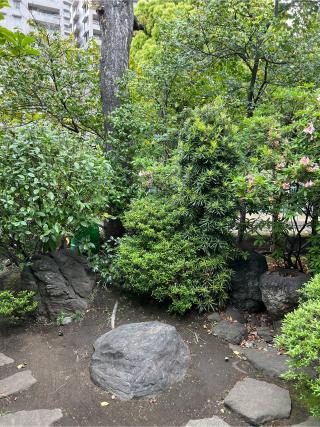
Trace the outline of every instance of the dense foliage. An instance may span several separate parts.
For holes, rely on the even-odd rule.
[[[37,306],[37,302],[33,300],[34,294],[33,292],[27,291],[14,292],[9,290],[5,290],[0,292],[0,320],[13,325],[18,324],[22,322],[31,314],[36,310]]]
[[[320,324],[319,320],[320,306],[320,276],[318,273],[311,281],[307,283],[302,291],[300,306],[293,312],[288,314],[284,320],[282,327],[282,333],[277,339],[278,345],[284,348],[290,357],[290,371],[286,374],[286,378],[297,381],[301,389],[311,393],[315,399],[309,399],[309,404],[314,415],[320,415],[318,402],[320,397],[320,368],[319,364],[320,352]]]
[[[30,259],[34,254],[51,249],[55,249],[63,236],[70,237],[78,228],[87,226],[108,211],[108,199],[110,167],[105,159],[100,147],[93,142],[84,141],[61,130],[57,131],[50,126],[40,125],[36,126],[30,125],[17,131],[14,135],[6,134],[0,136],[1,159],[0,178],[0,198],[1,202],[0,213],[1,217],[0,228],[1,234],[0,241],[1,249],[16,263]]]

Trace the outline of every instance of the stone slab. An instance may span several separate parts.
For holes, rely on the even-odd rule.
[[[230,425],[220,418],[216,416],[211,417],[213,418],[207,418],[195,420],[191,420],[187,423],[185,427],[230,427]]]
[[[291,426],[294,427],[299,427],[297,426],[306,427],[320,427],[320,419],[315,417],[310,417],[305,421],[304,422]]]
[[[244,380],[237,382],[227,396],[224,401],[225,406],[242,417],[251,424],[258,426],[267,422],[278,419],[289,418],[291,411],[291,399],[288,391],[274,384],[256,380],[251,378],[245,378]]]
[[[49,427],[55,422],[61,419],[63,416],[61,409],[55,409],[51,410],[43,409],[38,410],[26,411],[21,411],[14,413],[8,414],[0,417],[0,427]]]
[[[271,378],[278,378],[286,372],[288,371],[288,357],[285,355],[278,355],[277,350],[271,347],[267,347],[267,351],[250,348],[245,348],[231,344],[229,346],[233,351],[237,351],[245,356],[250,363],[257,369],[261,371],[265,374]]]
[[[5,365],[13,363],[15,361],[11,358],[6,356],[5,354],[1,353],[0,354],[0,367]]]
[[[30,370],[26,370],[15,374],[4,379],[0,380],[0,398],[2,398],[10,395],[27,389],[37,382],[37,381],[32,375]]]

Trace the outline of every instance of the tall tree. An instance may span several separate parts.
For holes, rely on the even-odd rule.
[[[97,10],[102,33],[101,58],[100,72],[103,112],[105,119],[105,132],[107,136],[113,128],[108,116],[120,105],[119,92],[119,83],[128,68],[130,48],[133,34],[134,21],[133,4],[133,0],[100,0]],[[106,148],[110,151],[111,145],[107,144]]]

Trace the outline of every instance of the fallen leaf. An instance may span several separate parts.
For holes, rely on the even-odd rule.
[[[238,351],[233,351],[234,354],[238,356],[239,354],[240,356],[240,352]]]
[[[26,366],[23,364],[19,364],[18,366],[17,364],[17,369],[22,369]]]
[[[109,405],[109,403],[105,401],[102,401],[100,404],[101,407],[105,407]]]

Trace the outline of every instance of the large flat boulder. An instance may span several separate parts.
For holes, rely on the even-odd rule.
[[[13,363],[14,361],[13,359],[9,357],[2,353],[0,353],[0,367],[5,365]]]
[[[46,409],[38,409],[40,410],[21,411],[5,415],[0,417],[0,427],[49,427],[55,422],[59,420],[63,417],[62,411],[59,409],[48,410]]]
[[[84,311],[88,306],[88,298],[95,284],[95,276],[90,270],[85,258],[77,255],[69,251],[59,251],[35,257],[30,266],[25,268],[22,273],[22,278],[25,289],[34,291],[39,304],[38,313],[45,316],[54,321],[60,313],[71,314],[80,311]]]
[[[263,274],[260,279],[260,287],[263,301],[270,316],[275,320],[283,318],[285,314],[293,310],[297,307],[299,299],[299,289],[309,280],[309,276],[301,272],[293,270],[278,270],[280,271],[268,272]]]
[[[251,252],[246,259],[240,259],[233,262],[231,266],[233,273],[231,280],[231,292],[230,296],[232,304],[238,308],[250,312],[259,312],[264,309],[264,305],[262,301],[261,291],[259,285],[259,280],[261,275],[266,272],[268,268],[265,256],[256,252]]]
[[[249,423],[257,426],[273,420],[287,418],[290,416],[291,410],[291,399],[288,391],[274,384],[256,380],[251,378],[245,378],[244,380],[237,382],[227,396],[224,401],[225,406],[241,416]]]
[[[175,327],[155,321],[151,322],[135,323],[123,325],[101,336],[94,344],[94,353],[91,361],[90,372],[93,382],[116,395],[123,400],[128,400],[157,393],[163,391],[171,385],[183,378],[188,368],[190,361],[190,353],[187,346],[177,332]]]

